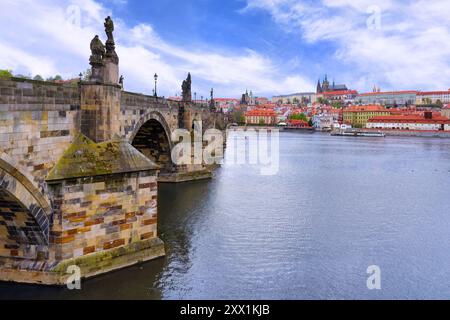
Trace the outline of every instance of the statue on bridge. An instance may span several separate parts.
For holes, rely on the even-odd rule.
[[[104,26],[107,37],[108,38],[106,42],[106,52],[105,57],[109,59],[116,64],[120,63],[119,62],[119,59],[117,54],[115,51],[115,43],[113,34],[114,30],[114,23],[110,16],[108,16],[105,20]]]
[[[214,88],[212,88],[210,92],[210,105],[209,105],[211,112],[215,112],[216,111],[216,107],[214,97]]]
[[[103,70],[104,64],[103,60],[105,56],[106,50],[105,52],[105,47],[101,40],[100,40],[98,35],[96,35],[91,42],[90,46],[91,52],[90,61],[90,65],[92,66],[91,70],[91,74],[89,78],[92,81],[101,82],[103,78]]]
[[[191,74],[189,73],[187,78],[184,82],[183,80],[182,89],[182,101],[189,102],[193,101],[192,100],[191,86],[192,86]]]
[[[98,35],[96,35],[91,42],[90,46],[91,52],[90,63],[94,68],[94,66],[103,65],[103,61],[102,61],[105,54],[105,47],[101,40],[100,40]]]
[[[108,16],[105,20],[105,25],[104,23],[106,33],[108,38],[108,41],[113,43],[114,45],[114,39],[113,35],[114,29],[114,23],[110,16]]]

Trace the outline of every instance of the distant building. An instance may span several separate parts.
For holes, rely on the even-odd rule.
[[[447,105],[443,107],[441,111],[442,116],[446,117],[450,119],[450,105]]]
[[[344,104],[353,103],[358,95],[358,92],[354,90],[346,90],[342,91],[332,91],[326,92],[321,95],[322,97],[330,102],[340,102]]]
[[[431,131],[450,131],[450,119],[442,116],[434,116],[432,112],[425,112],[424,116],[416,115],[405,115],[385,116],[375,117],[369,120],[366,127],[372,129],[399,130],[408,130]]]
[[[255,99],[256,105],[262,105],[269,104],[269,99],[262,97],[257,98]]]
[[[295,120],[292,119],[288,120],[287,124],[289,128],[310,128],[309,123],[303,120]]]
[[[334,122],[341,124],[344,122],[343,115],[343,111],[340,107],[339,109],[332,109],[327,113],[333,117]]]
[[[418,91],[393,91],[391,92],[376,92],[366,93],[358,95],[356,99],[359,104],[366,105],[381,105],[390,107],[406,105],[414,105],[416,102]]]
[[[256,100],[254,96],[252,91],[248,92],[248,89],[245,94],[242,95],[241,102],[242,105],[256,105]]]
[[[326,74],[325,77],[321,85],[320,80],[321,79],[319,79],[316,92],[318,95],[321,94],[328,92],[337,91],[345,91],[349,90],[346,85],[342,84],[335,85],[334,80],[332,84],[328,81],[328,78]]]
[[[444,104],[450,103],[450,90],[446,91],[441,91],[423,92],[419,92],[417,95],[416,101],[416,105],[420,105],[435,104],[439,102],[439,101]]]
[[[272,102],[274,103],[289,104],[301,104],[299,103],[308,104],[315,103],[316,101],[316,94],[312,92],[300,92],[302,93],[297,93],[286,95],[275,96],[272,98]]]
[[[343,111],[343,122],[346,124],[350,124],[354,127],[364,127],[370,119],[379,116],[387,116],[391,114],[390,111],[381,106],[375,105],[370,105],[366,106],[353,106],[348,108]]]
[[[278,123],[277,118],[277,114],[274,110],[270,109],[254,109],[256,110],[252,110],[245,113],[245,120],[247,125],[258,125],[262,124],[267,125],[275,125]]]
[[[319,131],[327,131],[332,130],[336,121],[335,120],[333,116],[334,115],[324,114],[319,114],[321,115],[317,115],[312,118],[313,126],[313,127]]]
[[[214,98],[215,105],[217,110],[220,110],[224,112],[222,113],[227,113],[234,109],[235,107],[239,106],[240,101],[238,99],[228,98]]]

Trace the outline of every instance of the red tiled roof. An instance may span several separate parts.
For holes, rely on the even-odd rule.
[[[241,101],[239,99],[229,98],[214,98],[215,101],[220,102],[237,102]]]
[[[277,113],[272,109],[258,109],[249,111],[245,114],[246,117],[253,116],[261,116],[276,117],[277,115]]]
[[[287,121],[289,125],[293,126],[302,127],[309,127],[309,123],[303,120],[289,120]]]
[[[433,95],[437,95],[450,94],[450,90],[446,91],[435,91],[423,92],[419,92],[418,95],[419,96]]]
[[[345,90],[341,91],[336,91],[326,92],[322,94],[325,96],[332,96],[349,95],[356,95],[359,93],[355,90]]]
[[[419,92],[417,91],[393,91],[389,92],[379,92],[363,93],[358,96],[367,96],[384,95],[392,95],[409,94],[416,94]]]
[[[435,116],[431,119],[426,119],[425,117],[416,115],[396,115],[394,116],[378,116],[373,118],[368,121],[371,123],[383,122],[386,123],[417,123],[438,124],[450,124],[450,119],[442,116]]]
[[[390,112],[389,110],[381,106],[375,105],[368,105],[364,106],[351,106],[347,108],[344,112]]]

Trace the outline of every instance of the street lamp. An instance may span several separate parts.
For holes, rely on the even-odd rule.
[[[196,103],[197,98],[197,94],[195,91],[194,93],[194,103]]]
[[[154,97],[157,97],[157,84],[158,76],[155,72],[154,78],[155,82],[154,95]]]

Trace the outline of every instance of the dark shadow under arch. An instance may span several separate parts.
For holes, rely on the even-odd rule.
[[[147,121],[139,128],[132,141],[132,145],[151,160],[162,167],[161,171],[165,172],[170,171],[173,166],[171,155],[171,145],[166,128],[157,120],[152,118]]]

